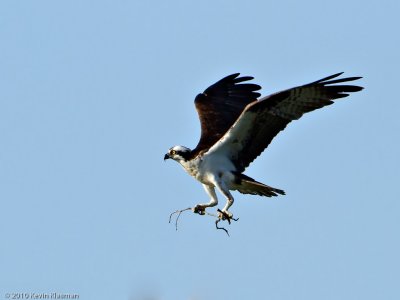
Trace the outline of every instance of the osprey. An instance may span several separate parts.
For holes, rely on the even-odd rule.
[[[197,95],[194,102],[201,124],[201,137],[196,147],[192,150],[183,146],[174,146],[165,154],[164,159],[172,159],[181,164],[187,173],[201,182],[210,199],[208,203],[197,204],[192,210],[196,213],[204,215],[206,207],[215,207],[218,203],[215,188],[226,198],[227,202],[223,209],[219,211],[218,219],[230,221],[233,216],[229,209],[235,201],[230,191],[236,190],[242,193],[269,197],[286,194],[283,190],[272,187],[257,181],[243,173],[250,163],[264,151],[276,135],[281,131],[293,120],[297,120],[305,113],[332,104],[333,100],[346,97],[352,92],[357,92],[363,89],[359,86],[345,84],[363,77],[336,78],[344,73],[335,74],[311,83],[282,91],[265,97],[259,98],[261,94],[255,91],[262,89],[259,85],[246,82],[254,78],[249,76],[239,77],[240,73],[235,73],[224,78],[207,88],[204,92]]]

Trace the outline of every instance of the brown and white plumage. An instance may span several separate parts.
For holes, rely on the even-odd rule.
[[[244,108],[243,112],[225,133],[221,140],[210,149],[210,153],[213,152],[226,151],[237,167],[239,172],[243,172],[248,165],[258,156],[262,153],[276,135],[281,131],[293,120],[299,119],[303,114],[325,106],[333,104],[333,100],[346,97],[352,92],[360,91],[362,87],[351,85],[336,85],[336,84],[360,79],[362,77],[353,77],[331,80],[341,75],[343,73],[338,73],[315,82],[283,91],[260,99],[252,102]]]
[[[223,211],[226,215],[231,216],[227,209],[233,204],[233,197],[228,190],[237,190],[242,193],[259,195],[269,197],[284,193],[283,191],[258,182],[242,173],[268,146],[274,137],[281,131],[293,120],[297,120],[305,113],[332,104],[334,100],[346,97],[351,93],[363,90],[360,86],[345,84],[348,82],[360,79],[361,77],[338,78],[342,73],[335,74],[311,83],[286,90],[258,99],[260,95],[257,91],[262,87],[251,83],[242,83],[253,79],[253,77],[240,77],[238,73],[228,76],[215,83],[196,97],[195,102],[201,125],[201,138],[194,151],[182,146],[172,147],[164,158],[171,158],[179,162],[190,175],[201,181],[212,200],[208,203],[196,205],[197,212],[203,212],[206,207],[215,206],[217,202],[215,187],[228,199]]]
[[[201,136],[198,144],[192,153],[194,155],[213,146],[230,128],[232,124],[236,121],[247,105],[257,100],[261,94],[255,91],[262,89],[259,85],[248,83],[240,83],[254,79],[248,76],[238,78],[239,72],[228,76],[224,78],[207,88],[204,92],[197,95],[194,102],[199,116],[201,127]]]

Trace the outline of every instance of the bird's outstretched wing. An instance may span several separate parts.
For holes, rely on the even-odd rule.
[[[248,165],[258,156],[262,153],[276,135],[282,130],[293,120],[297,120],[305,113],[332,104],[335,99],[346,97],[352,92],[356,92],[364,89],[359,86],[343,84],[342,83],[356,80],[363,77],[351,77],[339,79],[333,79],[344,73],[339,73],[302,86],[292,88],[263,98],[247,105],[243,112],[222,138],[211,147],[207,154],[221,153],[228,156],[236,166],[238,172],[243,172]]]
[[[249,76],[239,77],[240,73],[235,73],[224,78],[209,87],[202,93],[197,95],[194,102],[198,113],[201,125],[201,137],[199,143],[191,153],[195,156],[202,151],[207,150],[213,145],[225,134],[238,118],[248,104],[255,101],[261,94],[256,91],[262,88],[258,85],[250,83],[241,83],[250,80],[254,78]]]

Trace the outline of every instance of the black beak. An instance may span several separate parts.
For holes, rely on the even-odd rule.
[[[164,161],[168,159],[170,159],[170,157],[168,153],[166,155],[165,153],[164,160]]]

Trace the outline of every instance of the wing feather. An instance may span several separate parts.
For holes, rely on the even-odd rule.
[[[221,153],[228,155],[237,168],[237,172],[243,172],[248,165],[257,157],[262,153],[276,135],[281,131],[293,120],[299,119],[303,114],[323,107],[332,104],[334,100],[348,96],[350,93],[359,91],[363,89],[362,87],[353,85],[331,85],[360,79],[362,77],[353,77],[331,80],[341,75],[343,73],[338,73],[308,84],[283,91],[263,98],[248,104],[237,120],[220,140],[210,149],[208,153]]]
[[[198,113],[201,125],[201,135],[200,140],[196,148],[192,151],[192,155],[195,156],[202,151],[207,150],[213,145],[227,132],[243,111],[248,104],[255,101],[261,94],[256,91],[262,88],[258,85],[250,83],[241,83],[253,79],[253,77],[247,76],[239,77],[240,73],[235,73],[224,78],[209,87],[195,98],[195,106]]]

